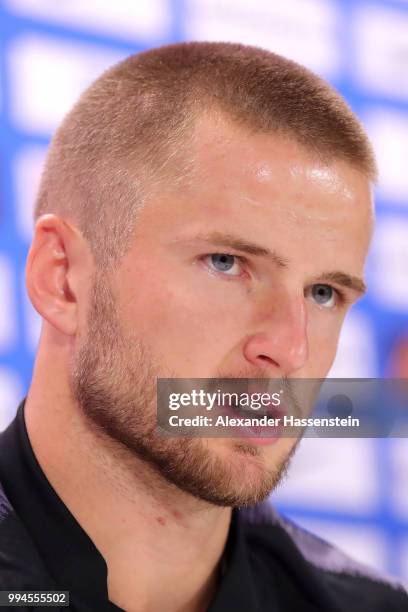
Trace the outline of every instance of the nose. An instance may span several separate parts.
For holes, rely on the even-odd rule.
[[[279,371],[280,375],[288,376],[294,374],[304,366],[308,358],[307,313],[304,295],[297,296],[286,294],[273,297],[273,301],[269,300],[268,305],[262,309],[258,321],[257,330],[252,333],[244,345],[244,355],[247,361],[265,370]]]

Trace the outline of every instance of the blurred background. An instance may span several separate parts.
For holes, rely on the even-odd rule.
[[[228,40],[260,45],[303,63],[333,84],[346,98],[367,129],[374,144],[380,168],[380,182],[377,192],[377,228],[367,269],[368,296],[351,311],[342,334],[338,356],[331,375],[337,377],[408,377],[408,1],[318,0],[254,0],[63,0],[3,0],[0,4],[0,336],[0,431],[7,425],[28,390],[41,321],[26,297],[24,282],[25,261],[32,235],[32,207],[47,145],[54,129],[85,87],[107,67],[131,53],[162,44],[184,40]],[[402,578],[408,585],[408,444],[406,439],[330,439],[308,438],[302,442],[288,479],[272,497],[274,503],[294,520],[335,543],[356,558]]]

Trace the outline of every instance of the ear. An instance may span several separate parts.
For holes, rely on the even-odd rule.
[[[25,276],[27,292],[36,311],[56,329],[66,335],[75,335],[78,325],[78,302],[80,295],[81,279],[86,271],[86,264],[90,263],[89,250],[82,235],[76,228],[60,217],[53,214],[45,214],[40,217],[36,223],[33,241],[27,258]]]

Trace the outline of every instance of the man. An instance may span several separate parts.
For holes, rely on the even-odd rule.
[[[0,558],[1,589],[69,590],[71,610],[125,610],[135,612],[267,611],[407,610],[408,597],[401,587],[350,560],[334,548],[279,516],[265,501],[286,470],[297,441],[283,437],[262,445],[249,438],[164,437],[156,433],[156,379],[161,378],[324,378],[333,362],[344,315],[364,290],[363,269],[372,230],[372,184],[375,178],[375,161],[367,137],[347,105],[329,86],[299,65],[266,51],[236,44],[190,43],[160,48],[130,57],[104,74],[82,96],[57,132],[51,145],[35,209],[36,226],[26,268],[27,293],[43,321],[31,387],[0,444],[0,478],[3,488]]]

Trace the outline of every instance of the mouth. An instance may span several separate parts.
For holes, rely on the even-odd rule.
[[[271,402],[256,409],[250,406],[244,406],[240,405],[235,401],[231,401],[229,404],[219,407],[222,413],[229,417],[228,431],[230,432],[230,437],[244,438],[256,444],[271,444],[277,441],[281,437],[283,418],[286,412],[283,404],[276,406]]]

